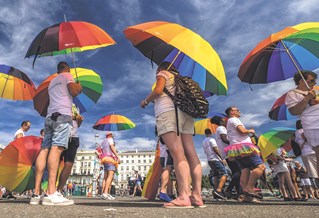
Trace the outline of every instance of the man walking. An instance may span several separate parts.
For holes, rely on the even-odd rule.
[[[36,205],[40,203],[40,189],[41,181],[46,164],[47,162],[48,174],[48,195],[43,198],[42,205],[69,205],[74,204],[73,200],[69,200],[63,197],[56,189],[56,182],[57,174],[61,153],[68,148],[68,142],[70,134],[72,122],[72,107],[73,97],[77,96],[81,91],[82,87],[79,83],[75,83],[70,71],[68,64],[64,62],[60,62],[57,66],[58,74],[50,83],[48,90],[50,101],[47,116],[45,120],[44,137],[41,150],[36,160],[35,183],[35,192],[31,199],[30,204]]]
[[[224,186],[227,179],[227,171],[225,166],[226,162],[222,157],[217,145],[216,140],[212,137],[212,133],[210,129],[205,129],[205,133],[206,137],[203,141],[202,144],[205,154],[206,154],[208,163],[213,172],[215,190],[214,191],[214,196],[221,199],[225,199],[224,195],[222,193],[223,186]],[[219,182],[218,184],[218,180],[219,178]]]

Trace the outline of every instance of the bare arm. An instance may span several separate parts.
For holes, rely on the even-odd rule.
[[[244,134],[251,134],[249,133],[254,134],[255,134],[255,133],[254,129],[251,129],[247,130],[244,126],[240,125],[239,124],[236,128],[239,133]]]
[[[78,127],[80,127],[84,119],[84,117],[80,115],[76,115],[76,117],[75,118],[78,125]]]
[[[76,83],[70,82],[72,83],[68,83],[67,85],[69,92],[71,96],[75,97],[79,94],[81,93],[82,89],[82,87],[80,83]]]
[[[226,134],[220,134],[220,136],[223,142],[229,145],[230,143],[230,141],[228,139]]]
[[[310,101],[311,100],[316,96],[314,90],[309,91],[308,93],[303,100],[298,103],[294,106],[288,109],[291,114],[294,115],[300,115],[304,110]]]
[[[23,137],[23,135],[24,134],[20,133],[16,135],[16,139]]]
[[[112,145],[114,144],[110,145],[110,148],[113,153],[118,159],[119,162],[120,160],[120,159],[118,155],[114,145]]]
[[[145,99],[141,101],[140,105],[143,109],[149,102],[151,102],[162,94],[165,86],[166,81],[164,77],[160,76],[157,77],[156,85],[154,89]]]
[[[220,159],[221,162],[225,165],[226,165],[226,161],[223,159],[217,146],[213,147],[213,149]]]

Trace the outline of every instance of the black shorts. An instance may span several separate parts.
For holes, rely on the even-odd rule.
[[[63,158],[64,162],[70,162],[74,163],[78,147],[79,147],[79,137],[71,137],[68,144],[68,149],[63,151],[63,153],[61,155],[61,161]]]
[[[171,156],[169,151],[167,151],[167,158],[163,157],[160,157],[160,164],[163,170],[164,168],[165,170],[166,166],[173,166],[173,160],[172,156]],[[166,163],[165,161],[166,159]]]

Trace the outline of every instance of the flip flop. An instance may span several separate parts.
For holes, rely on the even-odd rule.
[[[244,191],[243,193],[245,193],[243,194],[254,198],[260,199],[263,199],[263,197],[257,194],[249,192]]]
[[[204,208],[208,207],[205,205],[203,200],[199,201],[200,203],[199,204],[195,202],[195,198],[191,196],[190,199],[192,207],[193,206],[196,208]]]
[[[191,209],[195,207],[193,206],[186,206],[180,205],[177,203],[172,202],[176,200],[176,199],[172,201],[163,205],[164,208],[171,209]]]

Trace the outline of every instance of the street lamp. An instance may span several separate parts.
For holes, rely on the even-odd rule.
[[[92,188],[92,196],[94,197],[96,194],[97,183],[96,170],[96,156],[94,153],[94,164],[93,173]],[[96,133],[94,136],[95,140],[95,147],[99,146],[98,145],[97,141],[99,137],[100,136]]]

